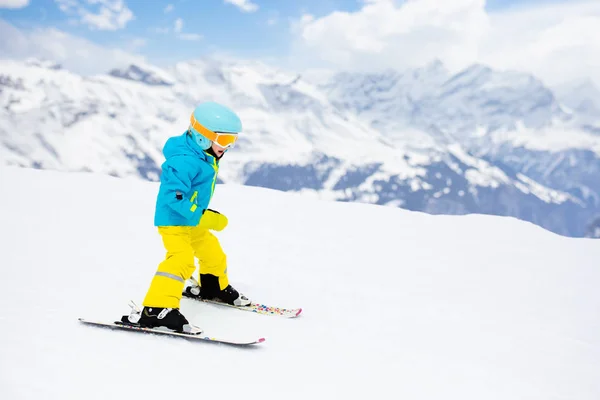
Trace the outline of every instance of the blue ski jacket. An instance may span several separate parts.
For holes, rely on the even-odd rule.
[[[197,226],[204,211],[207,207],[214,192],[218,171],[218,162],[216,158],[202,150],[185,131],[183,135],[168,138],[163,150],[166,160],[162,165],[161,181],[156,203],[154,226]]]

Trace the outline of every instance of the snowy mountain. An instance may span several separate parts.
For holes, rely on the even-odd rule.
[[[568,117],[549,89],[531,75],[514,72],[498,72],[481,65],[474,65],[454,75],[450,75],[439,61],[422,68],[401,72],[391,71],[381,74],[341,73],[322,86],[336,106],[353,111],[369,120],[372,125],[380,129],[419,128],[428,131],[435,130],[443,132],[444,136],[462,139],[481,135],[500,128],[514,129],[519,121],[529,128],[539,128],[550,125],[553,119],[564,119]]]
[[[231,398],[257,399],[360,398],[460,399],[464,400],[547,399],[597,400],[600,396],[598,337],[600,298],[598,289],[600,248],[595,240],[569,240],[517,219],[483,216],[435,216],[389,207],[319,201],[295,194],[229,184],[217,186],[211,206],[228,215],[230,225],[217,234],[228,255],[230,282],[255,300],[287,307],[303,306],[303,315],[291,321],[182,300],[181,311],[208,334],[234,338],[264,336],[267,341],[255,348],[237,348],[85,326],[76,322],[78,317],[111,321],[128,312],[129,299],[140,303],[165,249],[151,223],[158,184],[93,174],[79,174],[0,167],[0,238],[4,246],[0,299],[4,307],[0,333],[0,399],[164,399],[195,394],[204,398],[222,397],[223,387]]]
[[[126,68],[114,69],[109,72],[109,75],[120,78],[141,82],[150,85],[158,85],[171,86],[175,83],[172,77],[157,68],[147,65],[142,66],[136,65],[130,65]]]
[[[588,129],[596,133],[600,134],[600,89],[590,79],[586,79],[579,82],[563,85],[557,89],[557,95],[561,102],[572,110],[583,124],[587,125]]]
[[[531,76],[510,72],[498,72],[476,65],[456,75],[449,74],[440,62],[402,73],[390,71],[378,75],[340,74],[318,85],[300,75],[258,63],[208,58],[200,61],[180,63],[165,71],[151,65],[134,65],[99,76],[83,77],[47,63],[0,61],[0,158],[4,164],[38,168],[98,172],[118,176],[157,180],[163,158],[161,150],[167,137],[182,133],[187,127],[190,110],[201,100],[215,100],[231,105],[241,115],[245,129],[238,146],[228,154],[219,175],[222,182],[251,185],[315,195],[323,198],[390,205],[437,214],[483,213],[516,216],[565,235],[583,236],[588,222],[599,212],[600,184],[591,178],[600,153],[600,137],[577,127],[571,114],[558,103],[552,92]],[[586,159],[575,153],[576,165],[568,163],[569,180],[564,169],[553,170],[554,176],[547,175],[548,164],[555,165],[554,155],[566,151],[584,152]],[[560,142],[560,151],[537,149],[549,134],[553,131],[551,143]],[[557,133],[569,129],[574,135],[556,139]]]
[[[515,181],[510,182],[508,188],[500,185],[487,196],[459,201],[450,199],[453,208],[442,210],[445,213],[479,212],[515,216],[538,224],[556,232],[582,237],[586,223],[600,211],[600,182],[597,178],[600,168],[600,138],[594,124],[600,124],[600,112],[595,112],[589,99],[596,98],[594,88],[588,83],[585,91],[571,91],[566,103],[572,106],[577,99],[588,106],[585,110],[581,107],[570,108],[559,101],[552,91],[531,75],[509,71],[495,71],[482,65],[474,65],[452,76],[437,62],[423,68],[401,72],[389,71],[383,74],[342,73],[319,85],[339,109],[352,111],[392,141],[404,143],[422,143],[422,138],[412,133],[417,129],[425,133],[437,143],[459,143],[469,156],[481,160],[478,165],[491,165]],[[542,191],[530,190],[545,201],[535,205],[521,194],[529,191],[521,187],[524,182],[529,182]],[[554,198],[553,192],[566,201],[548,203],[547,199]],[[434,207],[442,206],[449,201],[447,195],[435,203]],[[422,204],[411,209],[435,212]],[[465,210],[460,208],[470,204],[475,205]],[[453,174],[443,171],[442,176]]]
[[[590,223],[586,232],[586,237],[591,238],[600,238],[600,216]]]

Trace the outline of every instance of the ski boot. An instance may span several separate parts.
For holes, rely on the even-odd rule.
[[[122,317],[121,322],[128,324],[137,325],[146,328],[150,328],[190,334],[198,334],[203,333],[201,329],[189,323],[187,319],[183,316],[177,308],[144,307],[141,311],[133,302],[129,304],[132,309],[130,315]]]
[[[251,302],[247,297],[240,293],[230,285],[222,290],[220,288],[218,277],[210,274],[200,274],[200,285],[192,276],[190,285],[185,287],[184,296],[199,299],[217,301],[236,306],[247,306],[251,304]]]

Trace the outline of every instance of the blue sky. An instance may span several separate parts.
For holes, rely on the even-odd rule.
[[[254,4],[256,9],[245,11],[240,7],[221,0],[177,0],[173,1],[145,0],[124,0],[123,4],[130,10],[134,17],[121,28],[112,30],[104,29],[82,22],[76,10],[60,11],[61,0],[31,0],[25,7],[16,9],[0,9],[0,17],[19,28],[28,29],[41,26],[52,27],[79,37],[84,37],[97,44],[108,46],[119,46],[135,50],[152,59],[163,59],[172,56],[174,60],[191,59],[207,52],[222,51],[244,57],[268,57],[284,54],[293,38],[291,24],[300,19],[303,14],[310,14],[318,18],[339,11],[355,12],[365,4],[359,0],[253,0],[247,3]],[[559,0],[487,0],[486,8],[492,12],[510,7],[552,2]],[[79,0],[89,12],[99,12],[100,4],[86,4],[87,0]],[[176,20],[183,21],[179,36],[175,31]],[[18,2],[18,0],[5,0],[9,2]]]
[[[124,4],[135,16],[122,29],[112,30],[101,30],[87,24],[77,23],[77,16],[60,10],[57,2],[50,0],[32,0],[27,7],[14,10],[0,9],[0,17],[21,28],[26,28],[41,25],[54,27],[74,35],[85,37],[96,43],[112,46],[137,39],[139,43],[145,41],[140,51],[150,57],[172,54],[175,58],[192,57],[200,53],[217,49],[238,53],[242,56],[283,52],[289,39],[289,18],[298,19],[306,9],[315,14],[326,13],[335,9],[341,9],[354,2],[301,0],[295,1],[268,0],[256,2],[258,9],[252,12],[244,12],[234,5],[225,3],[221,0],[194,0],[164,1],[126,0]],[[203,36],[198,40],[178,40],[175,30],[175,25],[178,18],[184,23],[180,33]],[[91,11],[98,10],[98,6],[88,6]]]
[[[600,0],[246,0],[0,0],[0,57],[21,59],[30,56],[55,59],[69,68],[82,73],[102,72],[117,62],[143,61],[163,66],[216,53],[246,59],[257,59],[300,70],[309,68],[364,69],[402,68],[419,66],[438,59],[454,71],[477,61],[497,68],[525,70],[549,81],[574,79],[584,75],[600,80]]]

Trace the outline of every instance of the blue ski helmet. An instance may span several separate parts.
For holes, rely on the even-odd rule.
[[[242,124],[240,118],[232,110],[225,106],[214,102],[205,102],[198,105],[194,110],[192,116],[198,123],[208,130],[218,133],[239,133],[242,129]],[[189,131],[195,142],[204,150],[209,149],[212,143],[211,140],[199,132],[190,124]]]

